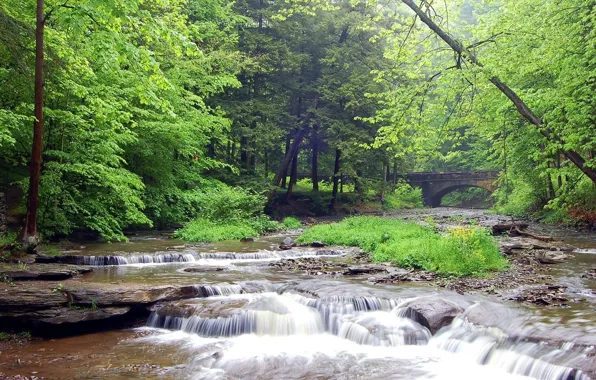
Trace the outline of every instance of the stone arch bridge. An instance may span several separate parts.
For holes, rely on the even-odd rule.
[[[404,174],[402,177],[410,184],[421,188],[424,202],[426,206],[435,207],[440,206],[442,198],[449,193],[455,190],[463,188],[474,187],[482,188],[492,192],[497,188],[497,180],[501,170],[478,170],[474,171],[461,171],[439,172],[417,172]]]

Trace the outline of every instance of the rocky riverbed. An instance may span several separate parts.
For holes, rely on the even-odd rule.
[[[213,244],[189,245],[162,237],[133,237],[130,243],[119,243],[108,246],[93,244],[76,245],[80,252],[49,258],[0,265],[0,327],[18,334],[7,336],[11,342],[0,345],[3,356],[38,364],[22,365],[0,360],[0,371],[9,376],[43,377],[46,372],[53,378],[72,378],[74,372],[46,369],[53,356],[44,354],[54,345],[46,340],[29,343],[19,333],[25,330],[37,336],[53,338],[71,334],[82,345],[85,339],[83,333],[119,329],[145,325],[151,315],[200,321],[228,320],[233,323],[245,313],[259,315],[279,314],[284,320],[302,309],[285,299],[314,306],[326,317],[326,310],[345,313],[352,307],[362,311],[372,307],[391,308],[399,304],[405,311],[399,313],[424,329],[407,328],[421,340],[426,328],[433,337],[440,329],[449,327],[456,333],[455,321],[461,318],[476,324],[497,327],[512,340],[539,341],[557,347],[573,342],[581,353],[582,360],[566,361],[592,375],[596,369],[589,365],[594,354],[589,336],[595,336],[593,311],[596,304],[596,256],[591,252],[596,246],[592,236],[563,229],[551,229],[529,223],[526,236],[516,233],[500,238],[501,252],[509,258],[510,269],[484,277],[449,278],[429,272],[399,268],[387,263],[373,263],[369,254],[356,248],[315,246],[296,247],[291,240],[298,234],[271,236],[250,241]],[[434,209],[409,211],[388,215],[423,222],[431,215],[438,228],[471,223],[489,227],[521,224],[525,222],[473,210]],[[136,372],[161,377],[187,356],[176,354],[179,359],[166,361],[142,354],[129,346],[123,356],[146,356],[146,362],[136,360],[113,367],[98,364],[98,371],[117,377]],[[156,332],[134,330],[135,334],[121,333],[127,339],[150,339]],[[476,304],[487,308],[491,299],[499,303],[482,313]],[[246,325],[247,333],[266,327]],[[114,347],[122,347],[121,339],[114,339]],[[367,327],[374,319],[358,321]],[[27,352],[29,345],[43,351]],[[356,302],[338,309],[341,302]],[[76,363],[84,365],[81,357]],[[35,368],[28,372],[22,368]]]

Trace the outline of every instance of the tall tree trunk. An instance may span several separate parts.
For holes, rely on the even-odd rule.
[[[333,187],[331,200],[329,206],[329,212],[333,211],[335,207],[337,196],[338,191],[339,179],[340,163],[341,153],[340,149],[336,149],[334,168]]]
[[[527,105],[517,94],[497,77],[494,76],[489,79],[513,104],[516,108],[519,114],[538,129],[541,134],[548,139],[564,146],[564,142],[550,130],[545,128],[542,121]],[[448,33],[443,30],[412,0],[402,0],[402,2],[415,12],[420,19],[424,23],[456,52],[471,63],[479,67],[483,67],[482,64],[474,54],[464,47],[460,41],[451,37]],[[596,170],[586,166],[584,158],[577,152],[569,150],[563,150],[562,153],[587,176],[596,184]]]
[[[395,185],[397,182],[397,173],[398,167],[397,160],[394,160],[393,165],[393,174],[392,183]]]
[[[285,156],[283,157],[287,156],[290,150],[291,138],[290,134],[289,133],[286,139],[285,152]],[[286,166],[286,170],[283,174],[283,177],[281,181],[281,186],[282,188],[286,188],[287,176],[287,168]]]
[[[231,145],[231,152],[230,154],[231,158],[229,163],[231,164],[235,164],[236,162],[236,141],[234,140],[232,140]]]
[[[268,196],[268,200],[271,200],[275,193],[275,188],[277,188],[281,182],[282,176],[285,177],[291,160],[298,151],[301,143],[307,131],[307,128],[301,128],[297,133],[293,140],[291,145],[283,160],[280,168],[276,174],[272,183],[273,189],[269,192]]]
[[[231,142],[228,138],[226,150],[226,163],[230,164],[231,162]]]
[[[256,158],[256,153],[254,152],[250,152],[249,155],[249,172],[250,174],[254,174],[256,171],[256,163],[257,165]]]
[[[247,138],[244,136],[242,136],[240,142],[240,165],[241,169],[243,169],[247,170],[248,168],[248,161],[247,142]]]
[[[21,240],[24,248],[30,251],[35,249],[39,242],[39,238],[37,230],[37,218],[41,164],[42,155],[43,135],[44,120],[43,115],[44,75],[44,29],[45,25],[44,14],[44,0],[37,0],[36,25],[36,42],[34,98],[34,132],[32,148],[32,156],[30,166],[30,174],[28,198],[25,226],[21,236]]]
[[[312,168],[311,175],[312,187],[313,191],[319,191],[318,178],[318,166],[319,144],[318,129],[320,128],[316,124],[313,126],[312,137]]]
[[[364,195],[364,191],[361,180],[362,175],[362,171],[358,169],[356,171],[356,176],[354,179],[355,192],[361,197]]]
[[[293,188],[297,181],[298,156],[299,150],[298,148],[292,160],[292,161],[290,173],[290,179],[289,184],[286,195],[286,198],[288,201],[291,196],[293,189]]]

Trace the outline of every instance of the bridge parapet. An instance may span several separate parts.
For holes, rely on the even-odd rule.
[[[475,171],[459,171],[437,172],[414,172],[405,174],[402,178],[407,179],[410,183],[429,182],[447,181],[476,180],[498,179],[500,170],[477,170]]]

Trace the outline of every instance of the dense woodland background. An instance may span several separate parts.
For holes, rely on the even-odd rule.
[[[44,130],[39,203],[38,229],[45,238],[67,235],[77,230],[93,230],[107,239],[121,239],[123,228],[177,226],[209,212],[206,204],[217,200],[230,209],[250,209],[270,195],[270,203],[279,204],[308,193],[313,214],[328,212],[344,201],[355,205],[396,193],[406,200],[415,190],[393,183],[401,172],[503,169],[494,198],[496,210],[517,215],[536,214],[554,222],[596,223],[596,193],[593,175],[596,165],[596,0],[522,0],[416,1],[419,10],[464,49],[458,53],[403,1],[193,0],[45,0]],[[0,192],[17,195],[9,200],[9,215],[19,223],[26,208],[26,197],[19,197],[17,187],[27,192],[33,136],[36,9],[35,1],[0,0]],[[494,78],[506,84],[531,109],[534,120],[505,95]],[[476,190],[451,197],[464,199],[479,196]]]

